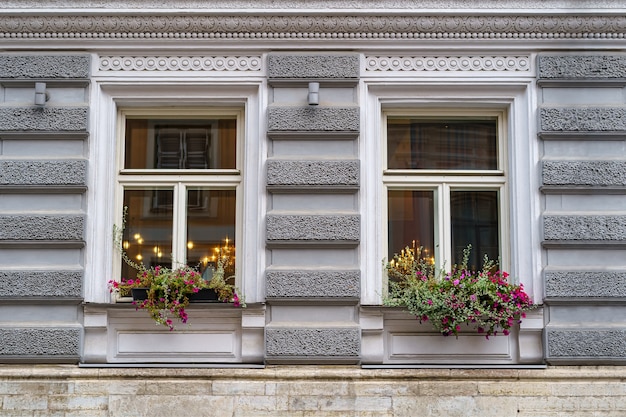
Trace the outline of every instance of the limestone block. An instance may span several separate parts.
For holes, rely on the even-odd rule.
[[[538,74],[539,78],[548,79],[605,79],[626,78],[626,54],[615,54],[613,55],[540,55],[537,62],[538,66]]]
[[[360,352],[360,331],[358,327],[343,327],[339,328],[266,328],[266,352],[268,356],[279,357],[283,356],[290,357],[306,357],[310,356],[321,357],[357,357]]]
[[[587,107],[565,108],[549,108],[545,107],[539,109],[540,119],[540,130],[548,132],[551,131],[587,131],[591,132],[596,131],[622,131],[626,130],[626,108],[620,107]]]
[[[26,79],[30,78],[39,79],[59,79],[88,78],[90,71],[90,59],[89,55],[0,55],[0,78],[5,78]]]
[[[567,359],[569,358],[585,360],[596,359],[605,359],[626,360],[626,329],[562,329],[546,329],[547,351],[548,360],[553,359]]]
[[[87,167],[87,161],[82,160],[5,160],[0,162],[0,184],[7,185],[86,185]]]
[[[78,298],[82,296],[82,285],[83,275],[82,271],[0,271],[0,297],[73,297]]]
[[[334,107],[316,106],[300,107],[274,106],[268,108],[268,127],[269,131],[318,131],[335,132],[344,131],[353,132],[359,130],[359,107]]]
[[[347,241],[358,242],[360,237],[360,215],[293,215],[271,214],[266,217],[267,238],[268,242],[277,241]]]
[[[87,119],[88,107],[14,107],[12,108],[0,108],[0,131],[85,131],[87,128]]]
[[[615,297],[626,297],[626,272],[606,271],[585,272],[575,271],[549,271],[545,273],[545,291],[548,298],[554,297],[563,298],[590,297],[612,298]]]
[[[82,240],[84,229],[84,216],[80,215],[68,215],[64,216],[56,215],[6,215],[0,217],[0,240],[29,240],[33,241],[50,240]]]
[[[73,358],[77,359],[80,353],[80,329],[76,328],[68,328],[56,327],[54,328],[0,328],[0,360],[7,356],[21,356],[35,359],[39,358],[43,360],[58,357],[62,357],[68,359]]]
[[[544,185],[576,185],[599,186],[622,186],[626,185],[626,161],[614,161],[610,160],[604,161],[543,161],[542,172]]]
[[[359,184],[359,161],[355,160],[333,161],[311,161],[289,160],[269,160],[267,163],[267,181],[268,185],[327,186],[355,186]]]
[[[548,215],[544,217],[544,238],[547,240],[584,240],[607,241],[621,241],[626,239],[626,216],[612,215],[599,215],[595,216],[587,215],[566,215],[560,216],[552,215]]]
[[[281,271],[271,270],[266,272],[266,297],[272,298],[360,298],[360,272],[357,270],[343,271],[298,270],[294,271]]]
[[[298,79],[321,78],[332,79],[359,78],[359,57],[357,54],[341,55],[319,54],[295,55],[272,54],[268,56],[268,78],[275,78]]]

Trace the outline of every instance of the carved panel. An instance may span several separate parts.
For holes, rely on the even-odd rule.
[[[261,70],[262,66],[262,60],[260,56],[101,56],[99,60],[99,71],[139,71],[152,72],[175,71],[216,71],[257,72]]]
[[[412,72],[428,72],[432,71],[441,72],[490,72],[494,71],[513,72],[529,72],[531,69],[529,56],[369,56],[365,59],[367,72],[384,72],[389,71]]]
[[[0,38],[53,39],[161,39],[386,39],[427,39],[431,40],[472,39],[623,39],[626,32],[626,19],[621,14],[611,15],[486,15],[370,15],[327,15],[310,13],[291,15],[209,15],[205,14],[153,15],[46,15],[16,14],[0,18]]]

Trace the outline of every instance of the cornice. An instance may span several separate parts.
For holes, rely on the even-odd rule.
[[[170,9],[189,10],[194,9],[217,10],[231,10],[235,9],[246,10],[402,10],[417,10],[422,11],[430,9],[445,10],[562,10],[613,10],[626,7],[624,0],[463,0],[299,0],[75,0],[71,1],[63,0],[4,0],[2,4],[4,9],[74,9],[98,9],[103,10],[122,9],[131,10]]]
[[[398,40],[427,39],[431,40],[506,39],[624,39],[626,35],[626,14],[570,14],[557,15],[535,14],[513,15],[444,15],[372,15],[346,14],[335,15],[328,12],[291,15],[204,14],[98,15],[94,14],[18,15],[0,15],[0,39],[141,39],[145,40],[174,39],[289,39],[308,40],[385,39]]]

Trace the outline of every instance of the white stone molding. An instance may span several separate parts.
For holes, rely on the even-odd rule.
[[[527,73],[531,72],[531,58],[527,55],[522,56],[367,56],[365,60],[365,72],[482,72],[504,72]]]
[[[99,71],[104,72],[152,72],[205,71],[214,71],[225,72],[229,71],[240,72],[259,72],[262,68],[262,58],[259,54],[258,56],[99,56]]]
[[[517,15],[455,14],[424,14],[410,11],[405,14],[374,15],[353,13],[336,15],[324,11],[295,14],[278,12],[266,15],[228,14],[208,14],[204,11],[188,14],[157,14],[133,15],[112,13],[107,15],[84,12],[76,14],[63,14],[56,11],[52,13],[0,15],[0,39],[143,39],[263,39],[426,39],[430,40],[507,39],[624,39],[626,35],[626,18],[622,13],[536,14],[526,13]]]

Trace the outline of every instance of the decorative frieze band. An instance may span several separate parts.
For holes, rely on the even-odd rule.
[[[224,71],[247,72],[257,72],[262,70],[262,60],[260,56],[101,56],[99,59],[99,71],[119,71],[154,72],[181,71]]]
[[[492,72],[496,71],[509,72],[531,72],[530,56],[367,56],[365,60],[367,72],[386,72],[390,71],[409,72]]]
[[[404,14],[382,15],[340,15],[328,13],[323,14],[227,15],[220,14],[138,15],[103,15],[99,14],[65,15],[61,14],[45,15],[19,14],[0,17],[0,38],[55,39],[95,39],[313,39],[428,39],[439,40],[462,39],[623,39],[626,35],[626,19],[621,15],[582,14],[472,15],[447,14],[443,15],[425,15],[421,10],[414,15]]]

